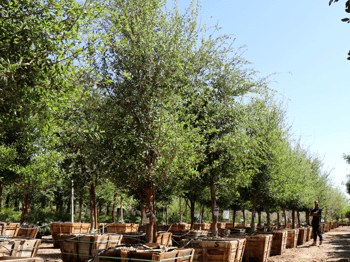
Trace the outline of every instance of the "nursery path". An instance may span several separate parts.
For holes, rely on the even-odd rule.
[[[343,227],[339,227],[328,232],[323,234],[323,247],[315,246],[310,246],[314,240],[309,241],[305,245],[301,245],[296,248],[290,249],[286,249],[282,255],[274,256],[270,256],[269,262],[296,262],[300,261],[309,262],[346,262],[350,261],[350,227],[347,226]]]

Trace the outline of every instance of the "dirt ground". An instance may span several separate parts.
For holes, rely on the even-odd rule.
[[[275,256],[271,256],[268,261],[271,262],[337,262],[350,262],[350,227],[338,227],[338,228],[324,234],[323,235],[324,239],[322,247],[316,246],[309,246],[313,243],[310,241],[304,245],[301,245],[296,248],[290,249],[285,250],[282,255]],[[44,258],[44,262],[62,262],[61,256],[59,248],[53,248],[53,244],[49,243],[42,243],[38,253],[38,257]]]

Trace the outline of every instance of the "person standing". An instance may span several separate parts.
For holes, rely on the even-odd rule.
[[[312,245],[312,246],[316,246],[317,244],[317,235],[318,235],[320,239],[319,246],[322,246],[323,238],[321,228],[321,221],[322,209],[323,208],[319,207],[319,202],[317,199],[315,202],[315,208],[312,209],[310,213],[312,213],[309,215],[313,217],[312,222],[312,228],[314,236],[314,241]]]

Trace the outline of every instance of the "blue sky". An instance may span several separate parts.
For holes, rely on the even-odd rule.
[[[219,19],[219,24],[222,28],[221,34],[232,34],[236,36],[235,47],[247,45],[247,50],[243,56],[252,63],[254,69],[260,71],[262,76],[274,73],[279,73],[271,78],[277,80],[270,85],[282,96],[289,100],[288,105],[288,114],[289,122],[293,124],[293,131],[297,139],[300,135],[303,146],[322,158],[327,170],[333,169],[332,175],[334,184],[340,186],[342,181],[346,181],[346,174],[350,174],[350,165],[346,164],[342,157],[343,153],[350,154],[350,119],[349,115],[350,81],[350,63],[347,59],[347,54],[350,49],[350,24],[345,23],[340,20],[348,15],[344,10],[345,0],[328,5],[329,0],[288,1],[274,0],[249,0],[244,1],[232,0],[202,0],[202,21],[206,21],[212,16],[207,25],[212,27]],[[179,0],[180,11],[190,4],[190,0]]]

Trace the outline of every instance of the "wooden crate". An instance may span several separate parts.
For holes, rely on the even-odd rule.
[[[17,239],[12,239],[6,240],[1,242],[0,251],[0,253],[4,254],[11,257],[36,257],[38,250],[39,247],[41,243],[41,240],[37,239],[32,240],[30,239],[25,239],[15,238]]]
[[[243,261],[247,262],[251,261],[258,262],[267,262],[270,255],[272,243],[273,235],[271,234],[257,234],[259,235],[251,236],[239,236],[236,238],[245,238],[246,242],[245,249],[243,257]]]
[[[272,234],[273,236],[271,246],[271,250],[270,254],[273,255],[281,255],[286,248],[286,247],[288,232],[287,230],[277,230],[272,232],[268,232],[258,233],[261,234]]]
[[[191,224],[180,223],[176,223],[171,226],[169,231],[175,233],[173,232],[179,231],[190,230],[191,226]]]
[[[329,232],[330,231],[329,227],[329,223],[327,222],[325,223],[324,223],[323,227],[324,225],[324,232]]]
[[[60,241],[60,248],[63,262],[85,262],[89,260],[92,256],[92,249],[105,249],[111,247],[120,245],[123,236],[115,234],[83,234],[85,235],[77,234],[59,234]]]
[[[287,229],[288,233],[287,239],[287,243],[286,247],[289,248],[293,248],[297,247],[298,237],[299,229]]]
[[[0,234],[3,236],[12,237],[16,237],[18,233],[18,228],[19,230],[20,223],[12,223],[0,222]]]
[[[134,224],[130,223],[126,224],[116,223],[112,223],[114,224],[109,224],[108,227],[105,228],[105,232],[108,233],[118,233],[120,234],[133,232],[137,232],[139,228],[139,224]]]
[[[243,242],[241,242],[237,239],[213,238],[207,238],[209,239],[196,240],[192,241],[188,240],[182,240],[181,243],[183,245],[187,248],[194,248],[194,253],[193,262],[203,262],[214,261],[221,262],[219,261],[226,262],[235,262],[237,254],[239,247],[242,253],[242,246]],[[241,244],[241,246],[238,245]]]
[[[58,241],[57,243],[58,237],[58,235],[63,234],[80,234],[89,233],[91,224],[89,223],[51,223],[50,226],[54,247],[59,248],[60,246]]]
[[[116,248],[118,249],[109,250],[104,252],[95,258],[93,262],[114,262],[119,261],[123,262],[132,261],[154,261],[185,262],[192,262],[193,258],[194,250],[189,248],[185,249],[179,249],[171,251],[164,251],[140,250],[124,248]],[[93,250],[92,255],[96,256],[103,250]]]
[[[226,223],[220,222],[217,223],[217,228],[220,229],[225,229],[226,227]],[[213,223],[209,224],[211,225],[210,228],[213,229]]]
[[[306,228],[299,228],[298,238],[297,245],[304,245],[306,242],[306,238],[308,233],[308,229]]]
[[[195,223],[194,226],[194,230],[209,230],[211,226],[211,224],[209,223]]]
[[[41,258],[35,257],[37,258],[20,258],[12,257],[8,257],[4,256],[6,257],[0,257],[0,261],[9,262],[42,262],[45,261]]]
[[[20,225],[17,235],[19,237],[36,238],[37,235],[40,227],[39,226],[31,225],[22,225],[21,227]]]
[[[189,239],[201,237],[205,237],[208,235],[209,231],[205,230],[191,230],[189,231],[183,231],[183,233],[181,234],[173,234],[173,238],[174,242],[172,243],[176,246],[179,246],[182,239]]]
[[[307,242],[311,240],[312,228],[310,227],[307,228],[306,240],[305,241]]]

